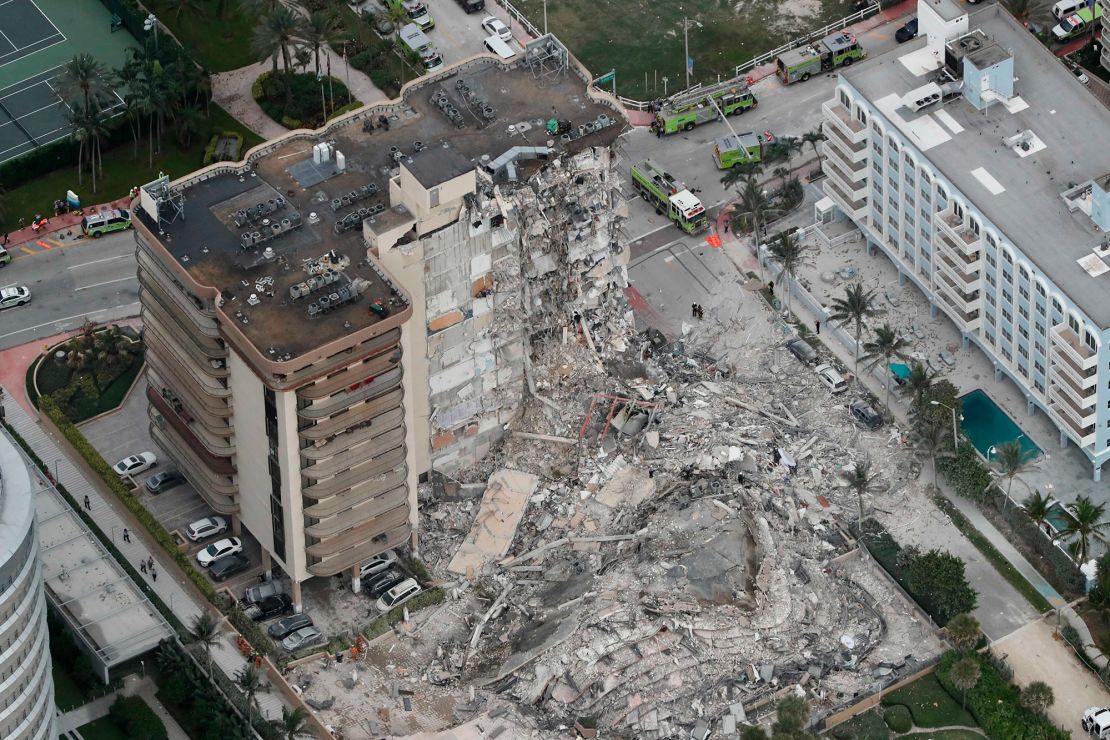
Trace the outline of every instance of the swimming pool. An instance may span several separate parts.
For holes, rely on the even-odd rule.
[[[1046,511],[1045,520],[1052,529],[1051,535],[1058,534],[1070,528],[1075,521],[1071,514],[1067,511],[1063,505],[1058,502],[1053,502]]]
[[[993,452],[992,448],[1016,440],[1020,445],[1024,456],[1029,460],[1041,456],[1042,451],[1000,407],[981,389],[976,389],[961,397],[963,418],[961,425],[962,431],[984,458],[989,460]]]

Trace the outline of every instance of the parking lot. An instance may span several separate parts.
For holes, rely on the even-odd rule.
[[[79,428],[110,465],[127,456],[147,451],[153,452],[159,461],[152,469],[136,476],[135,483],[139,500],[169,531],[183,533],[190,522],[215,514],[188,482],[157,495],[151,494],[143,484],[148,477],[174,467],[165,452],[154,443],[149,432],[145,375],[141,377],[119,410],[84,423]],[[261,570],[261,548],[257,541],[245,530],[240,536],[243,542],[244,552],[251,562],[251,568],[216,586],[229,588],[239,596],[245,583],[256,580]],[[193,543],[186,540],[183,549],[192,555],[211,542]],[[226,536],[231,536],[229,520],[229,529]]]

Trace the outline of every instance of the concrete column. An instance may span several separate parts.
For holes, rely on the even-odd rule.
[[[350,572],[351,576],[351,589],[353,593],[360,593],[361,589],[361,564],[357,564],[352,567]]]
[[[899,269],[898,272],[898,281],[899,287],[903,287],[905,283],[906,279],[906,275],[903,270]]]
[[[866,242],[866,252],[869,257],[873,257],[875,252],[875,245],[869,238]]]
[[[1093,469],[1093,480],[1098,483],[1101,479],[1101,475],[1102,465],[1095,465]]]
[[[1002,369],[999,365],[995,364],[993,368],[995,382],[1001,381],[1003,373]],[[1063,432],[1060,433],[1063,435]]]
[[[1036,410],[1036,406],[1034,401],[1032,397],[1027,396],[1026,401],[1026,411],[1027,415],[1034,415]]]
[[[938,306],[934,303],[930,302],[930,318],[936,318],[939,312]]]
[[[273,576],[272,571],[272,557],[268,550],[262,547],[261,554],[261,560],[263,568],[263,574],[267,580],[272,579]]]
[[[303,609],[301,590],[301,586],[300,582],[293,580],[291,587],[294,613],[298,614],[302,613]]]
[[[231,514],[231,525],[232,533],[236,536],[241,536],[242,532],[242,527],[240,518],[238,514]]]
[[[1067,444],[1068,438],[1064,430],[1060,429],[1059,432],[1059,447],[1064,448],[1068,445]]]
[[[961,332],[961,348],[965,350],[969,349],[970,343],[970,336],[965,332]]]

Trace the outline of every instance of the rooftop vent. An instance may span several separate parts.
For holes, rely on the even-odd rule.
[[[1045,143],[1037,137],[1033,131],[1028,129],[1009,137],[1003,139],[1004,144],[1019,156],[1023,158],[1040,151],[1046,148]]]

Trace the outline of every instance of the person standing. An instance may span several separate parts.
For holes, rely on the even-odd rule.
[[[819,319],[815,321],[815,326],[816,334],[819,335],[821,326],[821,322]]]
[[[85,509],[91,511],[91,503],[89,495],[85,495],[83,499],[83,504]]]
[[[130,534],[128,529],[124,527],[122,534],[123,539],[125,543],[130,543]]]
[[[140,562],[140,569],[143,574],[147,574],[148,571],[146,562],[145,560]]]

